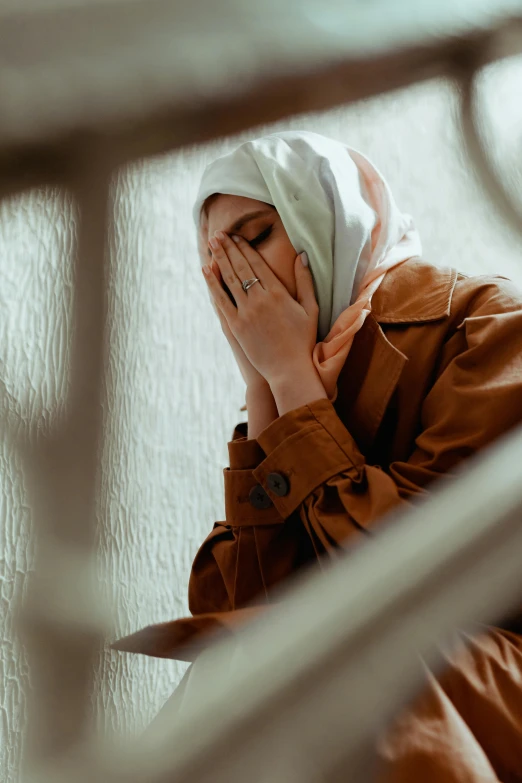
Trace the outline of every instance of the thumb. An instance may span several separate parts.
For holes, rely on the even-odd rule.
[[[308,262],[308,257],[305,250],[296,257],[295,266],[296,292],[297,300],[305,310],[310,315],[317,306],[317,301],[315,295],[312,274]],[[302,256],[306,261],[306,267],[302,261]]]

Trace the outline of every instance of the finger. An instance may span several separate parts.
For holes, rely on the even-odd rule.
[[[239,253],[240,259],[238,259],[238,252],[233,242],[222,232],[216,232],[216,236],[212,237],[209,242],[213,257],[220,268],[222,278],[231,291],[238,306],[246,301],[246,293],[242,287],[242,281],[248,279],[253,276],[252,271],[243,256]],[[229,256],[233,248],[236,252],[234,253],[235,263],[233,264]]]
[[[225,316],[223,312],[218,307],[214,307],[215,310],[221,325],[222,330],[226,333],[231,331],[229,327]],[[215,267],[214,273],[219,281],[220,280],[219,271],[217,265],[213,260],[212,267]],[[216,270],[218,270],[216,274]]]
[[[226,318],[227,322],[231,322],[237,313],[237,309],[230,300],[214,273],[209,266],[203,266],[202,271],[214,301]]]
[[[240,283],[245,280],[254,276],[253,271],[247,259],[239,246],[230,236],[221,231],[216,233],[216,238],[223,249]]]
[[[212,272],[215,276],[220,284],[221,285],[223,284],[223,280],[220,269],[215,259],[211,256],[208,265]]]
[[[211,256],[210,266],[219,282],[225,291],[225,292],[234,306],[237,307],[237,304],[232,292],[228,286],[225,282],[222,275],[218,264],[216,260]]]
[[[213,307],[219,320],[222,331],[226,337],[232,348],[232,342],[236,340],[232,332],[225,316],[218,307],[214,303]],[[212,260],[209,266],[219,282],[221,280],[220,275],[220,271],[218,266],[216,262]]]
[[[273,291],[283,288],[287,290],[263,258],[244,238],[237,235],[233,235],[229,241],[231,245],[241,252],[241,255],[245,258],[248,267],[252,273],[248,276],[259,278],[264,289]]]

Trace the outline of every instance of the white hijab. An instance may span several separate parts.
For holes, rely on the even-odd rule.
[[[215,193],[243,196],[271,204],[276,208],[296,253],[307,252],[319,309],[318,342],[314,351],[314,362],[323,379],[329,398],[334,401],[337,395],[336,381],[351,346],[355,332],[360,328],[371,309],[371,297],[389,269],[422,253],[421,242],[410,216],[400,212],[382,175],[365,156],[344,144],[316,133],[304,131],[285,131],[245,142],[231,152],[211,162],[204,171],[194,206],[193,215],[200,238],[201,263],[206,263],[207,238],[202,236],[201,208],[206,198]]]

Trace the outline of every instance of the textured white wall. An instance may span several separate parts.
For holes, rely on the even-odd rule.
[[[244,384],[209,302],[198,263],[190,210],[204,164],[237,143],[236,138],[146,162],[121,172],[115,184],[114,232],[111,240],[110,349],[106,394],[106,425],[99,510],[101,577],[117,606],[116,635],[187,613],[186,587],[193,555],[215,520],[224,518],[222,468],[227,465],[227,443],[235,423],[243,418]],[[388,179],[400,206],[414,215],[423,238],[426,258],[435,263],[451,264],[470,274],[493,272],[510,276],[522,285],[520,241],[497,219],[469,171],[454,120],[454,99],[449,85],[433,82],[347,108],[279,123],[271,128],[302,128],[320,132],[351,144],[372,158]],[[68,330],[71,310],[70,254],[76,244],[76,216],[64,194],[35,191],[0,205],[0,411],[16,429],[37,422],[41,428],[51,426],[65,399]],[[0,442],[0,578],[2,651],[0,658],[0,771],[2,782],[15,781],[20,744],[22,690],[26,677],[25,661],[13,637],[11,612],[31,562],[28,546],[29,509],[26,504],[19,458],[4,436]],[[93,699],[100,728],[120,733],[141,732],[168,698],[186,665],[108,651],[99,668]],[[487,96],[501,130],[513,136],[522,108],[516,98],[522,61],[514,60],[495,69]],[[242,134],[241,139],[262,134],[268,127]]]

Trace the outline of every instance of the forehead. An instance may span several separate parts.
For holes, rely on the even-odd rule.
[[[210,204],[208,208],[208,228],[209,234],[219,229],[226,231],[229,227],[244,215],[251,212],[269,209],[267,203],[250,198],[240,196],[224,194],[219,194]]]

